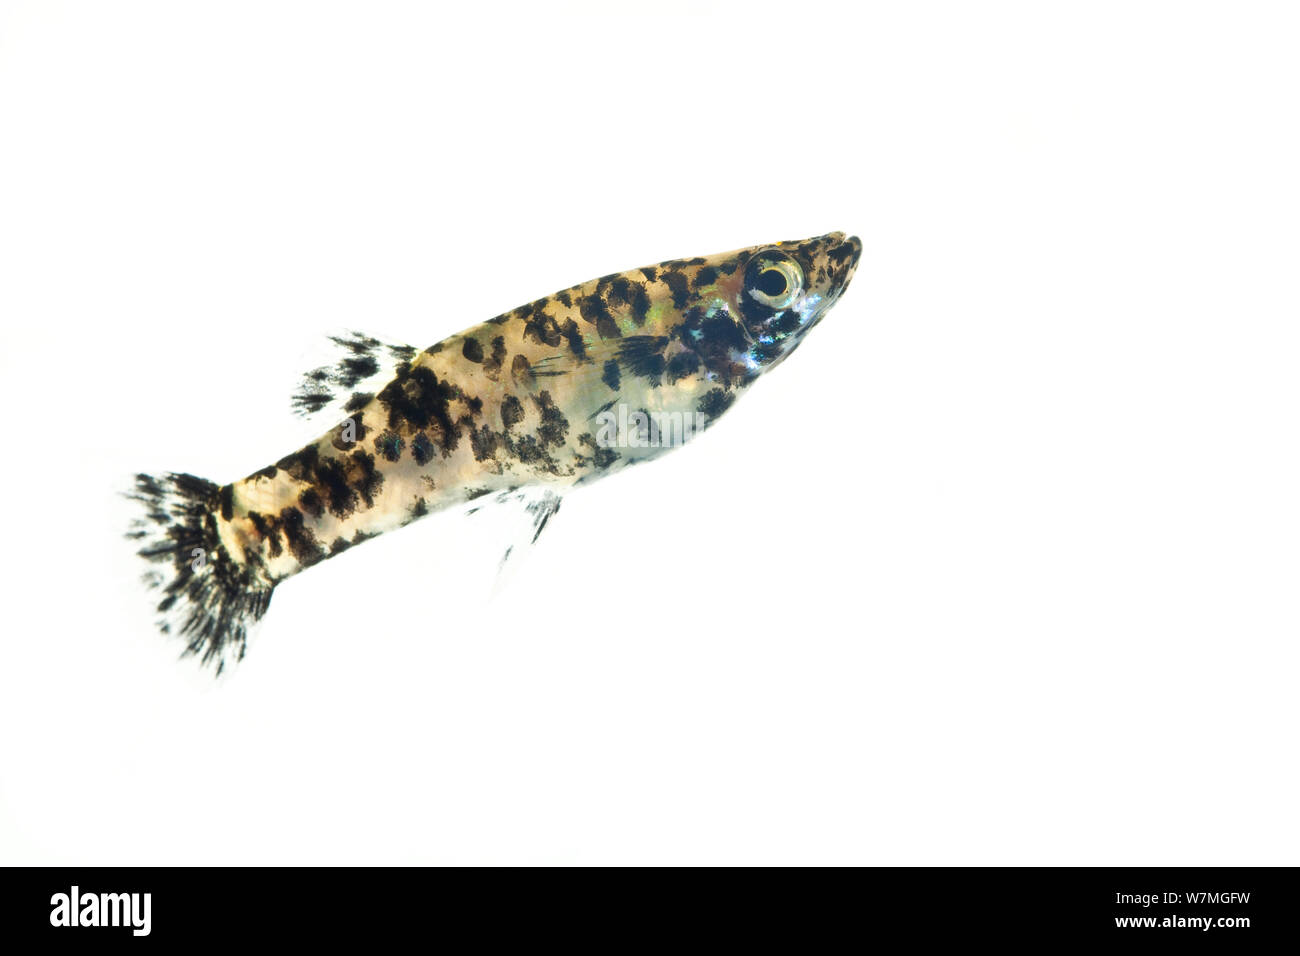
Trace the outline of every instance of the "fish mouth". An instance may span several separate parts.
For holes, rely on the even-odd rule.
[[[833,232],[821,238],[825,244],[824,253],[830,274],[830,280],[824,288],[824,299],[818,306],[816,312],[797,334],[801,337],[822,321],[843,295],[854,275],[862,254],[863,244],[858,236],[847,236],[842,232]]]
[[[822,251],[837,272],[843,272],[845,276],[845,284],[855,270],[860,259],[863,247],[862,241],[856,236],[846,236],[845,232],[835,231],[812,240],[821,247]]]
[[[846,236],[841,232],[830,233],[827,238],[833,242],[828,254],[832,260],[838,263],[847,263],[847,271],[850,276],[856,268],[860,259],[863,247],[862,241],[856,236]]]
[[[862,254],[863,244],[858,236],[846,236],[841,232],[834,232],[824,237],[827,242],[825,255],[830,275],[830,289],[833,298],[838,298],[847,288],[854,275]]]
[[[849,266],[850,272],[855,270],[861,256],[863,245],[859,237],[855,236],[850,236],[842,243],[851,249],[851,258]]]

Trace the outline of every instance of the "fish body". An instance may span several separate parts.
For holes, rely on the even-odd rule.
[[[833,234],[661,263],[603,277],[561,290],[421,349],[355,333],[335,338],[339,361],[308,373],[293,400],[298,412],[328,417],[332,427],[311,443],[239,481],[221,485],[186,474],[138,475],[133,497],[147,509],[130,534],[141,542],[140,555],[171,570],[152,579],[165,593],[159,605],[163,630],[180,632],[189,653],[220,669],[245,653],[249,626],[265,612],[275,585],[365,540],[430,514],[485,497],[525,496],[538,534],[567,490],[660,455],[711,426],[764,374],[785,359],[843,294],[860,258],[860,240]]]

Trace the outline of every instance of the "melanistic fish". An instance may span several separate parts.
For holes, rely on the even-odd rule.
[[[145,579],[162,590],[159,627],[186,639],[185,652],[221,669],[245,654],[249,626],[265,613],[275,586],[298,572],[366,540],[431,513],[479,498],[525,502],[534,541],[568,489],[662,454],[715,422],[759,377],[785,359],[844,293],[860,258],[861,241],[833,233],[812,239],[752,247],[712,256],[668,261],[578,284],[494,318],[422,350],[355,333],[334,337],[338,361],[307,374],[292,402],[299,413],[326,416],[333,425],[322,437],[240,481],[221,485],[183,473],[137,476],[132,497],[147,509],[129,533],[146,559],[168,566]]]

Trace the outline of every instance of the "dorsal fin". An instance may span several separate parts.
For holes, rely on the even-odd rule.
[[[398,366],[416,357],[417,349],[413,346],[391,343],[355,330],[350,330],[328,336],[326,342],[313,353],[313,368],[304,374],[292,399],[293,412],[301,418],[313,421],[336,421],[366,404],[380,388],[394,377]]]

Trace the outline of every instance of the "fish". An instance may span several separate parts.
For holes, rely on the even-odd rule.
[[[266,612],[275,588],[294,575],[384,533],[445,509],[512,502],[524,508],[527,543],[535,542],[569,491],[667,453],[711,427],[763,376],[785,361],[844,294],[861,258],[862,241],[836,232],[804,240],[776,242],[613,273],[555,292],[420,349],[354,330],[331,336],[332,360],[304,375],[290,402],[295,413],[331,426],[312,442],[238,481],[221,484],[183,472],[136,475],[127,495],[139,510],[127,533],[152,569],[144,579],[162,595],[155,608],[159,629],[184,641],[181,657],[193,656],[217,673],[246,656],[250,631]]]

